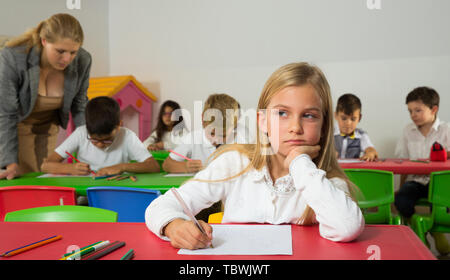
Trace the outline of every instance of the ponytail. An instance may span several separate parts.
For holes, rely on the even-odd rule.
[[[84,37],[83,31],[80,24],[76,18],[68,14],[56,14],[39,23],[36,27],[29,30],[19,36],[8,41],[4,46],[9,47],[26,46],[26,52],[29,52],[32,47],[37,46],[40,51],[42,48],[42,43],[41,38],[45,39],[51,43],[54,43],[61,39],[68,38],[81,45],[83,43]]]

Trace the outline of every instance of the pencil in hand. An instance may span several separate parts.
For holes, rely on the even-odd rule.
[[[179,156],[189,161],[191,161],[193,160],[183,155],[172,150],[169,150],[169,152],[174,153],[174,154]]]
[[[80,163],[80,161],[70,153],[66,151],[65,152],[70,158],[78,163]],[[93,174],[94,178],[96,175],[96,173],[94,171],[90,170],[91,174]]]
[[[175,188],[171,188],[171,190],[175,197],[178,201],[182,207],[184,211],[184,213],[188,215],[192,222],[194,222],[194,223],[201,232],[202,234],[207,235],[206,231],[203,228],[190,210],[187,205],[184,201],[181,196]],[[214,248],[211,240],[210,248]]]

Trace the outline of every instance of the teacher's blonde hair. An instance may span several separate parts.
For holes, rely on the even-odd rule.
[[[59,40],[67,38],[82,45],[84,38],[84,34],[81,26],[78,20],[71,15],[62,13],[53,15],[49,18],[40,22],[37,26],[27,31],[21,35],[8,41],[5,45],[7,47],[13,47],[25,45],[26,47],[26,52],[28,52],[32,47],[37,46],[40,51],[43,47],[40,39],[44,39],[51,43],[55,43]]]

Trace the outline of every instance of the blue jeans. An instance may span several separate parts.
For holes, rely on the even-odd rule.
[[[417,202],[420,198],[428,198],[428,193],[429,185],[424,185],[420,183],[413,181],[406,181],[401,187],[399,191],[395,196],[395,201],[394,203],[397,209],[403,217],[409,218],[416,212],[414,207]]]

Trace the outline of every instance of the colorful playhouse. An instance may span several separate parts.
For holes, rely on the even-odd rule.
[[[156,97],[131,75],[127,76],[116,76],[106,77],[90,78],[90,84],[88,90],[88,98],[91,99],[100,96],[108,96],[114,98],[119,103],[121,110],[121,116],[124,126],[134,131],[139,138],[143,141],[149,136],[151,132],[152,104],[157,101]]]

